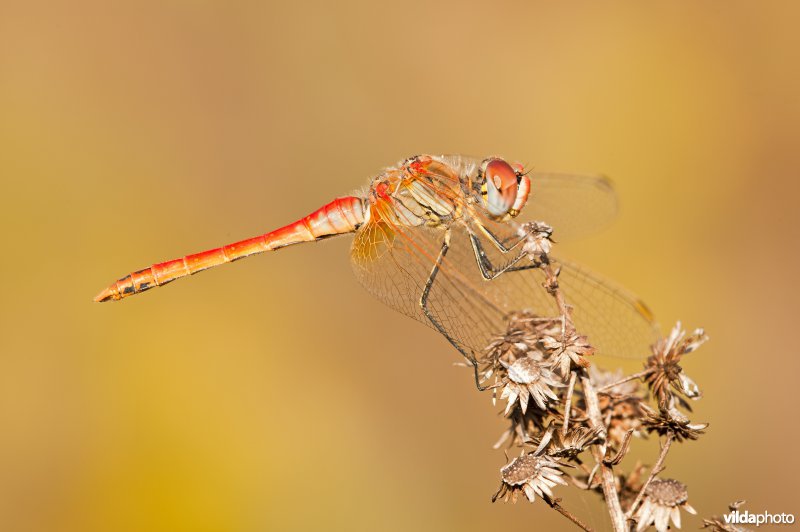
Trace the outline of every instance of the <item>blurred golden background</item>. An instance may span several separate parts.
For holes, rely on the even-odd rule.
[[[273,229],[365,184],[380,168],[417,153],[504,154],[545,170],[608,173],[617,183],[622,206],[618,222],[597,237],[561,246],[563,253],[641,293],[666,330],[679,318],[689,328],[705,326],[712,340],[684,364],[706,393],[693,419],[712,422],[708,435],[673,450],[665,474],[688,483],[691,503],[703,515],[721,514],[731,500],[746,498],[749,510],[797,513],[797,347],[795,343],[798,256],[800,40],[797,2],[551,3],[390,3],[139,2],[133,5],[81,0],[5,3],[0,8],[0,161],[4,284],[0,307],[0,529],[11,531],[487,530],[564,528],[566,521],[542,504],[490,504],[504,456],[490,447],[505,426],[486,394],[479,394],[444,338],[372,300],[350,273],[347,237],[239,262],[121,303],[97,305],[90,298],[110,281],[135,269]],[[567,492],[568,507],[601,529],[606,521],[592,498]],[[657,448],[653,439],[636,447],[652,462]]]

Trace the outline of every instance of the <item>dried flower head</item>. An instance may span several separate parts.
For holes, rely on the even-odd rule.
[[[688,503],[688,492],[686,486],[680,482],[670,479],[654,479],[647,487],[642,503],[634,515],[637,522],[637,532],[641,531],[653,524],[658,532],[668,531],[670,519],[676,528],[681,528],[680,508],[692,514],[697,513]]]
[[[688,418],[679,411],[672,405],[666,410],[661,410],[657,411],[642,403],[640,406],[643,412],[642,423],[648,432],[656,432],[661,436],[672,434],[678,442],[685,440],[697,440],[704,432],[704,430],[708,427],[708,423],[696,424],[692,424]]]
[[[539,342],[541,335],[538,331],[551,320],[539,318],[529,310],[511,312],[507,317],[507,327],[505,333],[494,336],[478,360],[479,366],[478,370],[483,382],[489,381],[493,376],[496,383],[500,378],[496,374],[504,371],[503,360],[507,365],[512,363],[519,357],[528,356],[539,359],[543,358],[542,348]]]
[[[553,498],[551,488],[558,484],[567,485],[566,481],[561,477],[562,473],[559,468],[561,464],[555,459],[546,455],[537,456],[532,453],[520,455],[500,470],[502,481],[500,488],[492,498],[493,502],[503,497],[505,502],[511,499],[515,503],[519,494],[522,491],[530,502],[534,502],[535,496]]]
[[[688,354],[707,341],[707,337],[702,329],[698,329],[686,338],[679,321],[666,339],[659,340],[652,348],[654,354],[648,358],[644,367],[652,372],[645,379],[662,409],[671,397],[671,388],[694,400],[701,397],[701,392],[693,380],[686,376],[679,364],[683,355]]]
[[[536,434],[542,433],[548,425],[554,422],[561,422],[563,419],[563,414],[556,409],[555,406],[548,403],[546,410],[535,408],[530,408],[523,412],[518,402],[506,416],[510,420],[510,424],[508,428],[494,445],[493,448],[497,449],[506,444],[510,447],[517,445],[520,446],[534,439]]]
[[[549,225],[541,222],[529,222],[521,225],[519,229],[519,235],[526,238],[523,247],[523,252],[529,257],[532,262],[537,263],[544,262],[551,249],[552,245],[551,237],[553,230]]]
[[[542,439],[538,441],[535,440],[530,443],[538,446],[537,452],[540,450],[545,450],[549,456],[569,460],[574,460],[580,462],[577,458],[581,453],[589,448],[593,444],[601,442],[603,438],[603,427],[590,428],[583,426],[574,426],[568,429],[566,435],[560,430],[550,429]]]
[[[543,336],[542,343],[546,350],[546,356],[550,362],[553,368],[558,370],[562,377],[567,377],[570,373],[572,363],[577,367],[582,368],[588,367],[591,364],[583,357],[592,355],[595,350],[588,342],[586,336],[579,335],[570,327],[566,327],[566,334],[559,334],[555,336]]]
[[[508,403],[504,413],[507,414],[518,400],[523,414],[527,411],[529,400],[532,399],[541,410],[545,410],[549,401],[558,401],[558,396],[554,393],[553,388],[563,386],[550,370],[534,357],[530,356],[523,356],[510,363],[500,360],[500,364],[505,368],[506,372],[501,381],[503,387],[500,400],[506,399]]]
[[[537,347],[538,337],[531,331],[524,329],[510,326],[505,334],[493,337],[491,343],[487,346],[485,358],[488,360],[499,360],[505,358],[515,358],[526,355]]]

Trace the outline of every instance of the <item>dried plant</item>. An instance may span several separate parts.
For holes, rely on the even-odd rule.
[[[681,525],[680,508],[692,514],[697,513],[688,503],[688,491],[684,483],[671,479],[654,479],[646,488],[641,504],[635,513],[634,518],[637,522],[636,530],[641,531],[653,524],[657,530],[667,530],[671,520],[678,529]]]
[[[494,447],[520,447],[520,453],[500,469],[501,485],[492,500],[517,501],[520,493],[530,502],[539,497],[581,529],[591,530],[582,520],[562,506],[556,491],[567,483],[602,496],[615,532],[654,528],[660,531],[681,526],[681,512],[696,513],[689,504],[687,486],[676,480],[658,478],[672,445],[698,439],[709,425],[705,423],[692,423],[682,410],[691,411],[687,399],[696,400],[702,398],[698,387],[682,368],[683,357],[695,350],[708,339],[701,328],[687,335],[678,323],[667,337],[655,343],[642,371],[628,376],[590,366],[589,357],[595,353],[590,339],[581,334],[573,322],[571,309],[558,284],[558,270],[549,258],[551,229],[543,224],[531,224],[526,246],[534,264],[545,274],[544,286],[555,301],[559,316],[553,317],[539,316],[527,309],[519,309],[506,317],[506,331],[498,331],[477,362],[479,376],[505,404],[502,414],[510,424]],[[632,438],[642,438],[654,433],[659,437],[660,449],[647,476],[645,466],[638,462],[625,472],[623,466]],[[718,520],[706,520],[706,525],[726,531]]]

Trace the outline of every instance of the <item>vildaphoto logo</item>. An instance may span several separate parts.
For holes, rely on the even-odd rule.
[[[748,511],[743,511],[735,510],[723,516],[726,524],[754,524],[756,527],[764,524],[793,524],[795,521],[795,515],[787,513],[772,514],[768,512],[756,513],[752,513]]]

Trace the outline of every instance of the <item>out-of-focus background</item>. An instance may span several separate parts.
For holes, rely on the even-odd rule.
[[[675,320],[706,328],[713,340],[684,362],[705,393],[693,419],[712,422],[708,435],[673,450],[665,474],[688,483],[692,505],[703,515],[720,514],[731,500],[746,498],[749,510],[800,513],[796,496],[798,359],[796,340],[798,248],[799,6],[794,2],[554,3],[550,2],[444,3],[139,2],[128,6],[82,0],[4,3],[0,10],[0,214],[3,247],[0,339],[0,529],[9,531],[461,530],[560,528],[567,523],[543,504],[491,505],[504,455],[490,448],[505,425],[486,394],[479,394],[444,338],[372,300],[350,273],[347,237],[260,256],[115,304],[95,305],[90,298],[110,281],[135,269],[273,229],[365,184],[380,168],[417,153],[504,154],[542,169],[609,174],[617,183],[622,206],[617,223],[595,237],[561,246],[564,253],[642,294],[667,330]],[[565,504],[599,529],[607,522],[592,498],[567,491]],[[657,450],[653,439],[634,448],[651,463]]]

